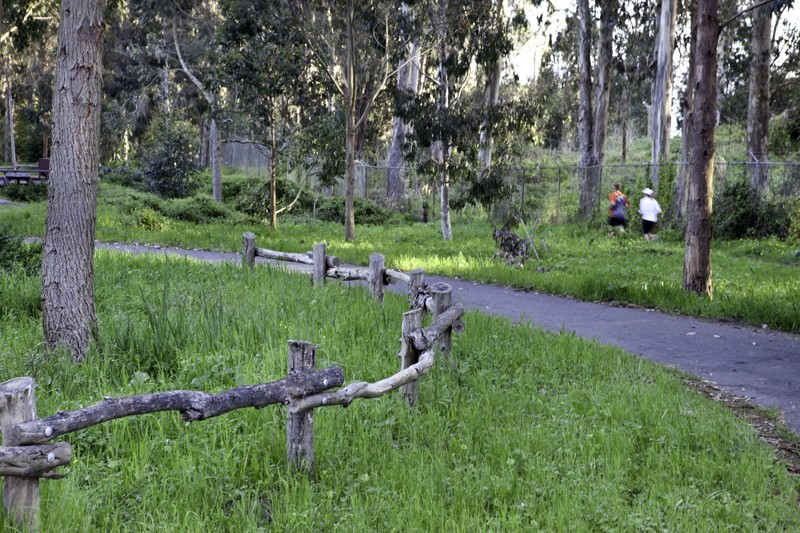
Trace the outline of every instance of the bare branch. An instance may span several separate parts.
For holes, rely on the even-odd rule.
[[[751,11],[758,9],[767,5],[775,3],[778,0],[764,0],[740,11],[735,14],[727,20],[720,24],[720,30],[724,29],[739,18]]]
[[[213,95],[207,92],[201,83],[188,68],[182,56],[177,36],[176,28],[173,21],[172,28],[172,32],[175,49],[181,66],[181,70],[199,90],[201,92],[208,103],[213,106],[214,102]]]
[[[298,200],[300,196],[303,191],[303,187],[300,187],[297,194],[295,198],[291,203],[286,206],[285,206],[280,209],[276,210],[276,215],[281,213],[281,212],[290,210],[295,204]]]

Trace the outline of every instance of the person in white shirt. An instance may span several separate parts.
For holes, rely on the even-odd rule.
[[[658,216],[662,211],[658,201],[653,198],[653,190],[649,188],[645,188],[642,192],[645,196],[640,200],[638,212],[642,217],[642,226],[645,240],[655,240],[656,236],[652,234],[654,228],[658,219]]]

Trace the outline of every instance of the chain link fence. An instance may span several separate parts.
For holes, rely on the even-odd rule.
[[[510,202],[523,217],[537,216],[543,221],[558,223],[574,218],[578,214],[583,168],[576,165],[564,164],[511,169],[505,179],[505,183],[512,191]],[[652,164],[648,163],[632,163],[628,164],[605,164],[601,170],[600,199],[597,216],[604,216],[606,209],[605,200],[613,189],[613,184],[618,183],[634,205],[642,195],[640,190],[651,185]],[[800,162],[771,162],[762,164],[767,166],[768,182],[767,199],[784,200],[800,197]],[[356,195],[381,202],[386,200],[386,180],[387,170],[386,166],[358,164],[356,170]],[[749,181],[751,174],[759,164],[747,162],[715,162],[714,193],[719,194],[726,184],[736,181]],[[409,202],[427,200],[436,206],[439,184],[419,177],[412,167],[402,169],[406,185],[406,197]],[[655,195],[665,202],[671,202],[674,194],[674,185],[682,170],[688,173],[688,163],[670,163],[662,166],[659,172],[660,186]],[[455,201],[465,194],[464,183],[457,182],[452,185],[451,198]]]
[[[254,176],[261,177],[269,175],[270,161],[270,150],[265,146],[257,143],[232,141],[222,143],[222,164],[227,167],[237,170],[248,176]]]
[[[573,219],[578,215],[583,168],[576,165],[562,164],[510,168],[505,177],[505,184],[511,191],[510,203],[519,214],[526,218],[535,217],[544,222],[559,223]],[[607,206],[606,200],[615,183],[619,183],[633,205],[637,204],[642,188],[651,187],[652,164],[648,163],[604,164],[601,169],[600,200],[597,210],[597,217],[605,217]],[[800,162],[771,162],[762,164],[767,166],[768,180],[767,198],[775,201],[800,197]],[[387,166],[356,161],[355,195],[380,203],[387,203]],[[402,167],[400,171],[406,187],[405,208],[410,209],[426,202],[436,211],[439,203],[439,184],[437,180],[422,176],[412,167]],[[715,163],[714,192],[717,196],[729,182],[747,180],[758,164],[747,162],[719,162]],[[674,193],[674,185],[682,169],[688,173],[688,163],[668,163],[659,168],[660,185],[655,194],[665,209],[671,204]],[[467,184],[456,181],[451,185],[450,196],[453,206],[466,195]],[[326,194],[345,195],[344,179],[340,179],[336,185],[325,189]],[[262,162],[249,167],[251,171],[261,170],[266,176],[268,171],[268,157]],[[312,188],[317,187],[311,171],[307,177]]]

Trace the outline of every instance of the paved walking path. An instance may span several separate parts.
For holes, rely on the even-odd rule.
[[[484,284],[426,275],[426,282],[444,281],[453,287],[454,299],[469,308],[504,316],[516,321],[527,320],[536,325],[555,332],[566,331],[607,344],[619,346],[627,351],[665,365],[669,365],[712,382],[722,389],[735,395],[748,397],[757,405],[783,410],[788,427],[800,434],[800,336],[742,325],[734,325],[673,315],[645,309],[616,307],[600,303],[582,302],[569,298],[527,292]],[[241,254],[117,244],[101,244],[96,247],[138,253],[158,253],[184,256],[209,262],[241,261]],[[290,270],[310,273],[310,265],[286,264]],[[261,257],[256,262],[267,262]]]

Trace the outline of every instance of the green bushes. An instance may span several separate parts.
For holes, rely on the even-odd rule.
[[[0,226],[0,271],[4,271],[8,272],[20,267],[28,274],[36,273],[40,270],[41,264],[42,243],[25,244],[20,236],[11,233],[7,225],[4,224]]]
[[[366,225],[380,225],[385,224],[392,220],[399,218],[413,223],[414,219],[412,215],[401,215],[366,199],[355,197],[355,223]],[[316,210],[316,217],[320,220],[339,223],[343,223],[345,216],[345,211],[344,198],[340,197],[330,197],[323,200]]]
[[[722,239],[735,239],[747,237],[762,238],[774,236],[784,239],[788,237],[792,221],[790,213],[791,204],[788,200],[780,201],[768,200],[757,202],[754,198],[753,192],[749,184],[741,180],[726,182],[715,201],[713,217],[713,224],[715,236]]]
[[[246,214],[266,220],[270,215],[271,184],[269,178],[248,178],[235,184],[230,188],[225,190],[226,195],[230,194],[236,209]],[[300,185],[287,179],[279,178],[276,181],[276,200],[278,209],[289,205],[297,199],[292,208],[292,212],[312,212],[314,200],[310,192],[300,190]]]
[[[26,185],[5,185],[2,190],[3,196],[12,201],[25,202],[37,202],[47,200],[47,184],[28,184]]]
[[[126,162],[113,162],[109,164],[101,166],[99,170],[99,177],[102,182],[111,183],[140,190],[146,190],[142,170]]]
[[[196,223],[206,223],[229,218],[232,218],[232,213],[228,207],[220,202],[216,202],[212,197],[204,195],[199,195],[188,198],[178,199],[173,199],[166,202],[163,209],[164,214],[172,219]]]
[[[197,146],[198,138],[192,125],[184,120],[158,121],[149,134],[141,158],[143,182],[147,189],[165,198],[177,198],[189,196],[199,185],[196,175],[199,169],[197,158]]]

